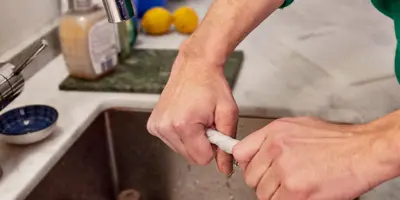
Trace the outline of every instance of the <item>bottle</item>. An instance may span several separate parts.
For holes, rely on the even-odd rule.
[[[118,23],[119,38],[121,50],[120,54],[120,58],[124,59],[130,56],[136,42],[139,32],[138,24],[137,23],[136,18],[132,18],[131,20],[127,20],[123,22]]]
[[[73,77],[90,80],[98,79],[115,68],[118,62],[118,54],[120,50],[117,27],[115,25],[108,22],[106,13],[103,8],[94,5],[92,0],[69,0],[69,11],[62,16],[60,20],[59,32],[62,50],[67,67],[70,74]]]

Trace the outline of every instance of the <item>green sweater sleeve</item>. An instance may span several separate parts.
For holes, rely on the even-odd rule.
[[[282,9],[288,6],[293,3],[294,0],[285,0],[284,4],[280,7]]]

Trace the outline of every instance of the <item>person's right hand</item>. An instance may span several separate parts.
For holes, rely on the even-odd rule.
[[[205,165],[210,163],[215,156],[219,168],[224,174],[230,174],[232,170],[233,157],[227,154],[218,149],[216,155],[214,155],[214,151],[204,132],[208,128],[214,128],[232,137],[236,137],[236,132],[238,116],[238,109],[231,92],[231,90],[224,76],[223,67],[207,63],[203,60],[186,58],[184,54],[180,54],[175,61],[170,78],[162,94],[158,103],[152,113],[147,126],[149,132],[153,135],[158,137],[176,152],[182,155],[191,162],[196,164]]]
[[[259,200],[273,200],[344,199],[354,199],[385,181],[399,176],[399,169],[398,155],[392,153],[397,151],[398,131],[398,120],[392,124],[392,119],[386,117],[371,123],[359,125],[339,125],[330,123],[317,119],[305,117],[298,118],[284,118],[276,120],[263,128],[251,134],[234,147],[233,154],[243,171],[246,183],[255,190]],[[395,121],[399,116],[394,116]]]

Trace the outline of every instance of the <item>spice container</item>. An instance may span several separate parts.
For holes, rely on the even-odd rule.
[[[117,25],[109,23],[104,9],[94,5],[92,0],[69,0],[69,11],[61,17],[59,31],[62,50],[68,70],[71,76],[78,78],[92,80],[96,79],[111,71],[116,67],[118,60],[118,54],[120,50],[118,35]]]

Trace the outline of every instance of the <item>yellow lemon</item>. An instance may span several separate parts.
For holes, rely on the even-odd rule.
[[[194,32],[198,25],[198,20],[199,22],[198,16],[195,10],[189,7],[181,7],[174,12],[173,16],[174,20],[173,23],[177,31],[184,34],[190,34]]]
[[[148,10],[144,15],[142,19],[142,27],[144,31],[150,34],[157,35],[163,34],[167,33],[170,29],[173,19],[172,15],[169,11],[162,7],[155,7],[153,8]]]

